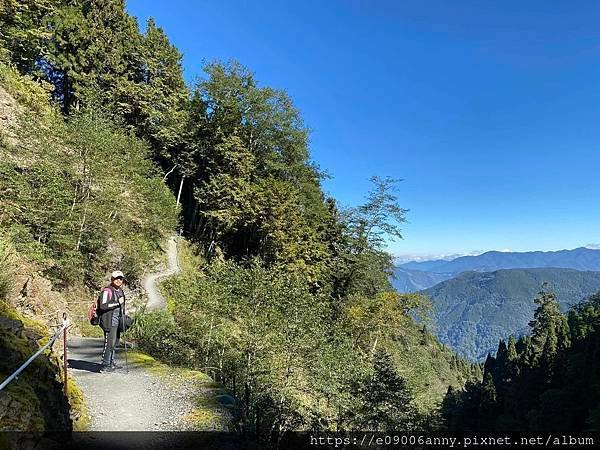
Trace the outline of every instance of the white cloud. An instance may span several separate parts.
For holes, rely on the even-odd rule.
[[[465,256],[477,256],[491,250],[476,250],[466,253],[399,253],[394,255],[395,264],[401,264],[412,261],[416,262],[420,262],[436,260],[444,260],[448,261]],[[584,246],[584,247],[589,249],[600,250],[600,243],[590,243]],[[516,252],[509,248],[497,250],[497,251],[502,252]]]
[[[476,256],[486,252],[482,250],[477,250],[467,253],[440,253],[420,254],[414,253],[398,254],[394,255],[395,263],[400,264],[412,261],[417,262],[429,261],[434,260],[445,260],[449,261],[463,256]]]

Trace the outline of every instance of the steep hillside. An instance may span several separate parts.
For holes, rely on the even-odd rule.
[[[394,275],[392,279],[392,285],[399,293],[406,293],[415,292],[426,289],[452,277],[452,274],[445,274],[408,269],[401,267],[396,267],[394,270]]]
[[[443,397],[449,385],[461,386],[469,379],[477,379],[477,371],[443,345],[421,325],[416,324],[404,309],[409,298],[401,298],[389,292],[368,300],[355,297],[339,320],[331,320],[327,299],[309,292],[305,281],[282,272],[273,273],[255,265],[243,267],[230,263],[209,264],[194,254],[193,248],[186,243],[183,247],[182,273],[165,281],[165,292],[171,313],[154,312],[145,316],[136,338],[145,350],[170,362],[198,368],[209,366],[217,369],[221,381],[238,396],[247,395],[259,405],[270,405],[277,399],[278,413],[293,416],[299,429],[309,426],[314,417],[331,424],[347,422],[345,411],[355,406],[352,393],[371,361],[374,348],[386,349],[414,395],[414,405],[421,414],[432,413]],[[242,380],[248,380],[248,392],[242,394]],[[198,272],[197,267],[206,267],[202,273]]]
[[[56,356],[42,355],[24,373],[18,381],[14,381],[0,392],[0,430],[18,430],[41,431],[48,429],[68,431],[73,427],[69,414],[69,404],[62,391],[59,366],[60,362]],[[28,321],[5,302],[0,300],[0,380],[3,380],[12,373],[39,348],[39,341],[48,338],[48,334],[44,327],[32,321]]]
[[[4,106],[0,122],[0,198],[2,205],[0,216],[0,231],[10,237],[18,251],[40,264],[42,274],[58,286],[73,286],[83,283],[96,288],[106,273],[116,266],[122,267],[129,279],[134,282],[138,279],[147,263],[159,253],[163,236],[175,229],[178,213],[175,201],[149,157],[149,150],[145,143],[126,133],[96,113],[76,114],[65,120],[50,106],[47,94],[42,87],[8,67],[0,65],[0,101]]]
[[[486,273],[467,272],[423,291],[433,301],[433,318],[436,328],[437,335],[443,342],[452,346],[459,354],[474,360],[482,360],[488,353],[495,350],[500,339],[504,339],[511,334],[520,335],[528,331],[528,323],[533,317],[534,305],[533,300],[545,281],[549,283],[549,289],[556,293],[563,310],[592,294],[600,291],[600,272],[586,272],[569,269],[509,269]]]
[[[121,1],[40,5],[0,13],[0,40],[11,63],[31,79],[21,78],[11,69],[0,67],[0,83],[18,104],[0,143],[0,190],[3,208],[0,228],[21,255],[37,264],[36,273],[60,293],[80,288],[87,298],[109,272],[119,267],[134,285],[158,251],[165,235],[179,225],[195,251],[192,265],[165,284],[168,310],[139,313],[134,331],[140,347],[170,363],[205,369],[232,392],[240,418],[234,426],[276,443],[287,430],[416,430],[436,427],[437,407],[448,385],[458,388],[481,375],[478,367],[460,359],[413,319],[412,313],[427,305],[421,295],[399,295],[388,282],[394,259],[385,249],[386,236],[400,236],[406,212],[394,192],[399,179],[371,176],[372,188],[357,208],[341,208],[321,187],[326,175],[310,157],[310,131],[289,95],[282,89],[262,85],[251,71],[235,61],[205,64],[203,77],[190,89],[183,80],[181,55],[151,18],[142,32]],[[42,91],[32,78],[45,80],[50,89]],[[167,186],[166,181],[181,201],[181,210]],[[48,106],[50,92],[57,108]]]
[[[0,236],[0,381],[3,381],[16,370],[50,338],[58,322],[56,307],[65,311],[66,305],[64,299],[49,290],[47,282],[38,277],[32,282],[29,278],[23,287],[19,281],[23,281],[23,272],[33,270],[14,251],[13,247],[4,237]],[[88,418],[79,388],[76,384],[70,383],[68,397],[64,395],[62,382],[63,376],[61,360],[63,347],[56,341],[52,352],[47,350],[39,356],[14,380],[7,385],[0,393],[0,430],[42,431],[47,430],[60,430],[64,431],[85,429]],[[14,305],[18,305],[24,313],[19,312]],[[41,305],[48,309],[40,309]]]

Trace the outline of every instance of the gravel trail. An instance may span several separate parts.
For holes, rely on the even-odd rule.
[[[69,340],[68,351],[68,361],[71,373],[83,392],[92,417],[90,431],[120,430],[124,431],[181,430],[186,429],[182,418],[193,409],[193,391],[186,389],[177,389],[150,373],[139,363],[128,361],[128,372],[125,367],[124,349],[117,349],[114,362],[124,367],[112,373],[99,373],[103,339],[97,338],[84,338],[72,336]]]
[[[167,252],[168,258],[168,265],[167,269],[153,274],[147,275],[144,279],[142,284],[148,298],[148,301],[146,305],[147,310],[163,309],[166,308],[166,302],[159,290],[157,286],[157,281],[162,278],[180,273],[180,268],[178,263],[177,244],[177,236],[173,236],[169,239]]]

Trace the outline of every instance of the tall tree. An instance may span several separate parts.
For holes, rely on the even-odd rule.
[[[479,429],[482,431],[493,431],[495,427],[495,422],[498,414],[497,393],[495,384],[491,373],[486,373],[481,388],[481,393],[479,407]]]
[[[359,400],[355,415],[354,425],[357,429],[378,431],[399,430],[407,431],[414,430],[418,424],[418,417],[412,403],[412,395],[404,379],[397,374],[390,355],[384,349],[379,349],[375,354],[373,360],[373,371],[357,388],[356,394]]]
[[[538,294],[534,301],[538,306],[534,313],[534,318],[529,324],[532,330],[532,341],[537,354],[541,354],[545,351],[547,355],[552,356],[559,350],[567,347],[570,345],[568,324],[565,318],[560,311],[559,304],[555,294],[546,290],[548,285],[544,285],[542,289]]]
[[[21,73],[34,74],[37,69],[36,63],[42,54],[45,43],[51,34],[45,25],[45,19],[51,17],[64,2],[57,0],[1,0],[0,5],[0,48],[7,49],[11,61]]]
[[[64,112],[68,113],[83,106],[95,105],[104,106],[107,110],[127,117],[133,113],[132,100],[137,95],[136,82],[140,81],[140,60],[141,38],[135,19],[127,14],[123,0],[75,0],[67,6],[59,9],[47,22],[51,34],[42,57],[41,64],[49,81],[55,85],[55,97],[61,104]]]
[[[141,40],[139,52],[140,64],[139,70],[140,74],[135,77],[137,84],[137,95],[131,99],[132,107],[130,112],[125,118],[128,123],[134,125],[139,135],[149,141],[154,151],[154,159],[158,162],[167,170],[174,165],[183,165],[176,153],[183,144],[184,134],[184,127],[187,121],[188,101],[188,91],[184,80],[181,62],[182,56],[178,49],[172,45],[163,30],[155,24],[154,19],[150,18],[147,23],[146,31]],[[177,173],[181,175],[185,172],[178,167]]]
[[[383,291],[390,289],[389,279],[393,274],[393,263],[390,255],[384,251],[384,243],[386,239],[402,238],[400,224],[405,221],[405,215],[407,211],[399,206],[394,191],[399,180],[387,178],[372,177],[373,189],[369,192],[367,200],[363,205],[347,211],[343,220],[346,225],[347,245],[340,257],[344,260],[343,269],[335,276],[339,279],[335,283],[340,286],[338,295],[342,297],[354,293],[358,293],[371,296]]]
[[[187,227],[191,235],[211,249],[220,249],[228,256],[239,259],[260,255],[267,264],[301,272],[315,282],[325,272],[330,253],[326,238],[332,219],[320,187],[321,172],[309,161],[308,132],[298,112],[285,92],[266,87],[259,87],[252,74],[238,63],[232,62],[228,64],[214,63],[206,66],[207,78],[196,87],[190,103],[190,129],[185,140],[190,143],[185,151],[189,180],[183,198],[185,203]]]
[[[516,347],[516,341],[514,335],[510,335],[509,338],[507,348],[507,355],[506,359],[507,365],[507,376],[509,381],[515,378],[518,374],[518,355]]]

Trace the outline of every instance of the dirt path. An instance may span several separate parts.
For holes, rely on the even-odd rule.
[[[142,282],[143,287],[148,297],[148,301],[146,305],[147,310],[163,309],[166,308],[166,302],[156,285],[159,279],[179,273],[180,269],[178,262],[177,245],[177,236],[173,236],[169,239],[167,252],[168,258],[168,267],[164,270],[154,274],[147,275]]]
[[[82,338],[72,336],[69,340],[68,360],[70,372],[83,392],[92,417],[89,431],[123,430],[128,431],[171,430],[187,429],[183,419],[193,408],[193,395],[189,392],[183,391],[168,385],[159,377],[148,372],[142,363],[128,357],[127,371],[123,368],[107,374],[99,373],[101,355],[103,347],[103,339],[95,338]],[[124,349],[116,351],[115,360],[118,365],[125,366]]]

